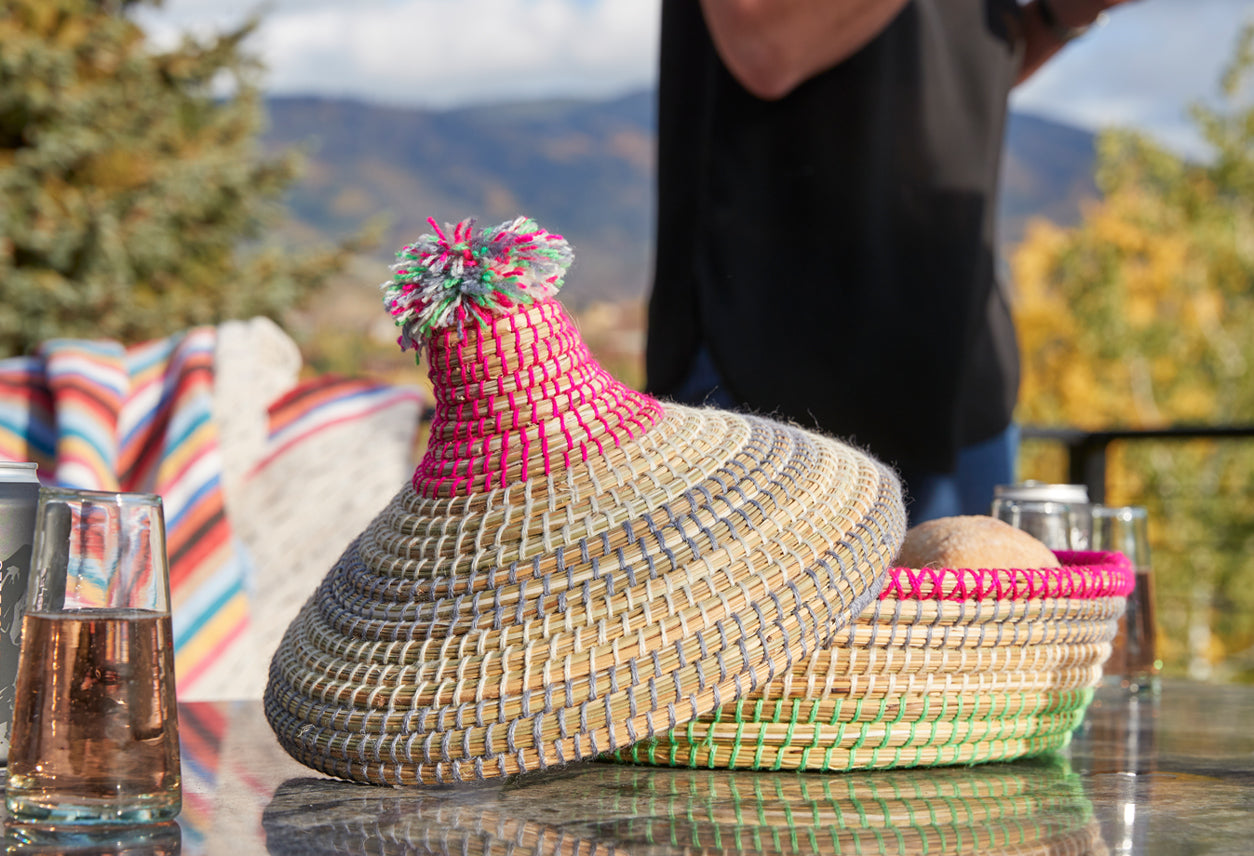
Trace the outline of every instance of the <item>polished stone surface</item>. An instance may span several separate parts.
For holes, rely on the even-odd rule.
[[[184,810],[175,828],[156,831],[147,843],[64,846],[21,843],[23,830],[8,826],[8,853],[230,854],[341,854],[444,853],[665,854],[686,852],[885,853],[1248,854],[1254,852],[1254,688],[1167,682],[1158,696],[1130,696],[1115,687],[1101,690],[1067,752],[1034,760],[968,767],[830,774],[688,771],[590,763],[489,784],[398,790],[349,784],[320,777],[289,759],[276,744],[256,703],[187,703],[180,708],[185,786]]]

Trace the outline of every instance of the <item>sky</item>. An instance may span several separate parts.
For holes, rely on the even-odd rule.
[[[171,45],[182,32],[201,34],[233,28],[255,13],[263,22],[248,47],[267,66],[263,87],[272,94],[315,94],[350,97],[382,104],[439,108],[550,96],[607,97],[655,85],[660,0],[252,0],[166,0],[161,8],[142,9],[138,16],[157,45]],[[1137,0],[1109,11],[1104,23],[1073,44],[1012,95],[1013,107],[1091,130],[1113,125],[1144,129],[1179,151],[1199,155],[1203,150],[1187,119],[1187,104],[1216,96],[1218,79],[1242,23],[1254,21],[1254,0]]]

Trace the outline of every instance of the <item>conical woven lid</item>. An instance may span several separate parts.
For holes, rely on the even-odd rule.
[[[595,360],[553,294],[571,257],[565,242],[522,219],[477,233],[467,221],[403,249],[385,301],[402,326],[402,344],[426,348],[437,402],[428,449],[412,480],[339,559],[290,627],[272,662],[265,711],[282,744],[296,759],[332,776],[389,784],[443,782],[508,775],[591,757],[674,728],[762,686],[826,643],[877,593],[905,531],[899,484],[890,470],[846,444],[768,419],[660,402],[616,382]]]

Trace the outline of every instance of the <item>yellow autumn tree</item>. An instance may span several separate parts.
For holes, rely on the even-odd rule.
[[[1254,112],[1242,88],[1254,74],[1254,24],[1240,33],[1234,56],[1221,81],[1222,103],[1217,107],[1194,106],[1191,115],[1213,154],[1204,162],[1189,161],[1133,131],[1109,131],[1098,138],[1097,177],[1102,198],[1088,207],[1074,229],[1033,222],[1012,260],[1024,373],[1018,418],[1023,424],[1093,429],[1254,424]],[[1168,671],[1254,680],[1254,474],[1254,440],[1125,442],[1111,447],[1107,476],[1107,502],[1149,506],[1161,647]],[[1059,480],[1065,475],[1059,450],[1041,442],[1024,445],[1023,476]]]

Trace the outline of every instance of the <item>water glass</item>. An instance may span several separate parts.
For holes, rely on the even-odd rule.
[[[1125,612],[1120,621],[1111,656],[1104,671],[1109,681],[1116,682],[1134,692],[1152,691],[1157,687],[1161,665],[1157,654],[1155,610],[1148,535],[1148,516],[1145,508],[1138,506],[1112,507],[1096,505],[1091,508],[1092,526],[1092,546],[1095,550],[1120,552],[1127,556],[1135,570],[1135,589],[1128,598]]]
[[[167,559],[162,504],[159,496],[43,488],[40,493],[20,652],[5,800],[12,820],[59,825],[121,824],[170,820],[181,809],[181,784]]]
[[[1027,482],[1014,485],[1001,485],[996,487],[991,512],[992,516],[1034,536],[1052,550],[1084,550],[1089,548],[1090,527],[1089,501],[1086,487],[1082,485],[1052,484]]]
[[[6,856],[179,856],[182,852],[182,830],[177,822],[166,822],[119,826],[49,826],[41,824],[6,823],[4,841]]]

